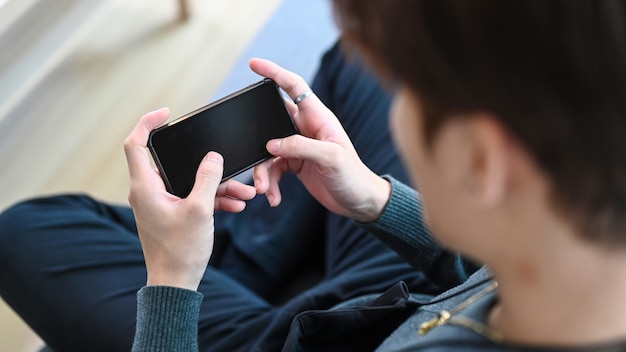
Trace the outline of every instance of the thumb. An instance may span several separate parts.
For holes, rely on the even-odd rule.
[[[214,199],[223,174],[223,165],[224,161],[222,156],[219,153],[211,151],[202,160],[198,168],[194,185],[189,197],[200,197],[200,199]]]

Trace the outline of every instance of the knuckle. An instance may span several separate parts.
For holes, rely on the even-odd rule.
[[[198,169],[198,176],[210,180],[215,180],[221,178],[221,170],[219,170],[215,167],[213,167],[210,165],[201,165]]]
[[[217,190],[218,194],[231,194],[233,191],[233,180],[229,180],[219,185]]]
[[[132,145],[132,140],[130,136],[127,136],[123,143],[123,147],[126,152],[127,152],[131,149]]]
[[[286,142],[286,147],[292,150],[296,153],[300,154],[306,146],[305,140],[304,137],[295,135],[294,136],[286,138],[284,142],[285,144]]]
[[[286,87],[284,87],[285,91],[289,92],[293,95],[300,94],[303,92],[298,91],[299,89],[306,90],[306,88],[298,88],[301,87],[305,87],[308,85],[307,84],[303,77],[295,73],[291,72],[291,76],[286,84]]]
[[[130,205],[130,206],[134,208],[138,203],[139,205],[139,199],[141,198],[140,193],[140,191],[135,187],[131,186],[128,193],[128,201]]]
[[[297,94],[294,92],[297,85],[297,81],[296,77],[289,77],[292,78],[287,81],[289,82],[286,82],[286,87],[284,87],[285,91],[290,92],[292,92],[292,94]]]
[[[136,147],[137,146],[142,145],[142,141],[138,141],[136,136],[132,135],[127,136],[123,143],[123,147],[125,152],[128,153],[135,149]]]

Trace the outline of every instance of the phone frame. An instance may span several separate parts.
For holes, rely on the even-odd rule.
[[[272,84],[275,88],[283,103],[286,112],[290,120],[296,134],[300,133],[295,123],[292,115],[285,103],[285,99],[281,92],[280,88],[274,80],[265,78],[260,81],[252,84],[217,100],[181,116],[173,120],[167,122],[151,131],[148,138],[147,145],[148,149],[165,185],[168,192],[175,195],[173,188],[160,160],[153,144],[153,136],[161,131],[204,112],[212,108],[265,84]],[[228,175],[223,175],[221,182],[224,182],[234,177],[271,158],[273,156],[266,150],[266,155],[260,159],[254,161],[248,165],[239,169]]]

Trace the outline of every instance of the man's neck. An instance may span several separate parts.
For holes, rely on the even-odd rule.
[[[604,250],[568,236],[556,236],[539,242],[531,256],[521,254],[518,259],[512,259],[491,265],[491,269],[499,283],[499,301],[494,307],[489,316],[489,325],[501,333],[507,341],[535,345],[586,345],[626,339],[626,250],[614,251]]]

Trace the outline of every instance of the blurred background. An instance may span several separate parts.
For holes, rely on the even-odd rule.
[[[248,58],[255,56],[269,58],[311,80],[322,53],[338,38],[327,0],[306,1],[292,0],[0,0],[0,211],[20,200],[34,196],[71,192],[83,192],[109,202],[126,204],[128,179],[122,144],[125,137],[143,113],[165,106],[170,106],[173,119],[260,79],[247,69]],[[45,344],[0,300],[0,351],[37,351]]]

